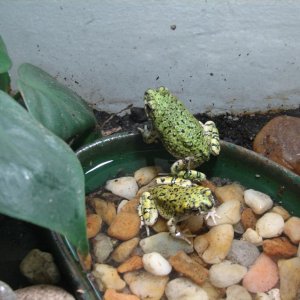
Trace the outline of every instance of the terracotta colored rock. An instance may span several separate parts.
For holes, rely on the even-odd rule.
[[[288,258],[292,257],[296,255],[298,250],[296,246],[289,242],[288,238],[284,237],[280,237],[276,238],[270,239],[263,241],[263,252],[267,255],[276,258]]]
[[[114,289],[107,289],[104,295],[104,300],[139,300],[140,298],[134,295],[127,294],[121,293],[116,292]]]
[[[122,243],[115,249],[111,255],[111,258],[116,262],[120,263],[125,261],[130,255],[133,251],[136,246],[137,246],[139,242],[139,238],[137,237],[136,237]]]
[[[300,161],[299,157],[300,141],[299,137],[300,127],[300,118],[288,116],[280,116],[274,118],[265,125],[257,135],[254,140],[253,149],[257,152],[282,165],[300,175]]]
[[[283,259],[278,261],[279,272],[280,278],[280,289],[281,299],[284,300],[289,300],[300,299],[297,297],[297,293],[300,287],[300,260],[299,256],[294,258],[288,259],[287,260]]]
[[[99,232],[101,230],[102,224],[102,220],[100,216],[96,214],[91,214],[87,216],[87,236],[88,238],[92,238],[96,236]]]
[[[276,285],[279,279],[278,268],[271,258],[266,255],[262,253],[251,267],[243,279],[243,285],[249,292],[256,293],[268,291]]]
[[[196,283],[200,285],[208,278],[208,270],[199,264],[191,258],[184,252],[183,251],[179,251],[176,255],[170,257],[169,260],[170,263],[177,272],[181,273],[185,276],[189,278]]]
[[[257,216],[256,216],[251,208],[245,208],[242,213],[241,218],[241,222],[243,226],[244,229],[247,230],[249,228],[255,229],[255,227],[257,220]]]
[[[136,197],[130,200],[122,207],[121,212],[124,212],[137,213],[137,207],[139,203],[139,197]]]
[[[137,255],[136,255],[129,258],[118,267],[117,270],[120,273],[130,272],[133,271],[138,270],[142,268],[143,268],[143,264],[142,257]]]
[[[118,239],[123,241],[128,240],[134,237],[139,233],[140,227],[140,219],[137,213],[138,212],[131,213],[133,212],[127,212],[122,210],[114,219],[113,221],[109,227],[107,232],[109,236],[114,237]]]
[[[159,217],[155,224],[151,227],[155,232],[168,232],[169,230],[167,225],[167,221],[164,219],[160,217]]]
[[[98,198],[94,198],[93,200],[93,204],[96,212],[102,219],[106,224],[110,225],[115,217],[116,215],[116,209],[114,203]]]
[[[293,243],[298,244],[300,241],[300,218],[298,217],[292,217],[286,221],[284,227],[284,232],[289,238]]]

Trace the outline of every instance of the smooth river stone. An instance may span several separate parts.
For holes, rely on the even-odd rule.
[[[251,189],[247,189],[249,190],[245,190],[244,195],[245,203],[252,209],[254,213],[260,215],[267,211],[268,210],[273,206],[273,202],[271,198],[268,195],[258,191]]]
[[[284,221],[281,215],[280,215],[276,213],[270,213],[272,212],[264,214],[260,219],[259,218],[256,224],[256,230],[261,237],[264,238],[271,238],[280,236],[283,231],[284,227]]]
[[[293,243],[298,244],[300,241],[300,218],[298,217],[291,217],[291,218],[287,220],[284,226],[284,232],[289,238]]]
[[[134,198],[138,190],[138,185],[134,177],[128,177],[130,176],[126,177],[122,177],[110,180],[109,179],[106,183],[105,188],[110,191],[114,194],[126,199],[130,199]]]
[[[162,232],[146,238],[145,238],[140,241],[140,245],[144,253],[159,252],[163,257],[167,258],[171,256],[171,255],[175,255],[178,251],[183,251],[187,253],[192,253],[193,251],[193,246],[182,240],[173,237],[167,232]]]

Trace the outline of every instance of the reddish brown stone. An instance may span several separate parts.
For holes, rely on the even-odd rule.
[[[295,256],[297,253],[297,247],[292,244],[286,237],[280,237],[276,238],[270,239],[263,241],[263,252],[267,255],[274,258],[289,258]]]
[[[300,118],[287,116],[280,116],[274,118],[265,125],[257,135],[254,141],[253,147],[254,151],[259,153],[278,163],[300,175],[300,158],[299,154],[300,144],[299,134],[300,130]]]
[[[136,255],[134,256],[133,256],[128,259],[119,266],[118,265],[117,271],[120,273],[130,272],[133,271],[138,270],[142,268],[143,268],[143,264],[142,257]]]
[[[255,226],[257,221],[257,217],[256,216],[252,210],[251,208],[247,208],[243,210],[241,217],[241,222],[243,226],[243,227],[246,231],[248,228],[251,228],[255,230]]]
[[[200,285],[204,282],[205,282],[208,277],[208,270],[191,258],[183,251],[179,251],[176,255],[170,257],[169,260],[170,263],[176,271],[181,273],[195,282]]]

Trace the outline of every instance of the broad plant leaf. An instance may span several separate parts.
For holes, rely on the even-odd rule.
[[[84,190],[84,174],[79,161],[74,153],[67,144],[48,130],[28,114],[25,109],[4,92],[0,91],[0,213],[38,225],[63,234],[76,246],[81,253],[87,254],[88,248],[86,233],[86,218]]]
[[[8,93],[10,90],[10,77],[8,73],[9,72],[4,72],[6,73],[1,73],[0,76],[0,90],[4,91]]]
[[[10,58],[8,54],[6,46],[1,36],[0,37],[0,74],[5,73],[9,71],[12,65],[11,59]]]
[[[89,108],[86,102],[74,92],[60,83],[53,77],[41,69],[31,64],[25,63],[18,68],[19,79],[17,83],[24,100],[29,113],[51,131],[66,141],[72,137],[83,133],[95,125],[96,121],[93,113]]]

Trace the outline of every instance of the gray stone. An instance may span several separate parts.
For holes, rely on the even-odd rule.
[[[260,253],[257,247],[251,243],[246,241],[240,240],[233,240],[231,248],[226,258],[226,259],[231,261],[231,262],[239,264],[244,266],[247,267],[251,266],[255,261],[259,255]]]
[[[50,253],[40,251],[39,249],[32,249],[21,262],[20,267],[21,272],[31,283],[36,284],[57,284],[60,280],[60,274],[58,268],[54,262],[53,257]]]

